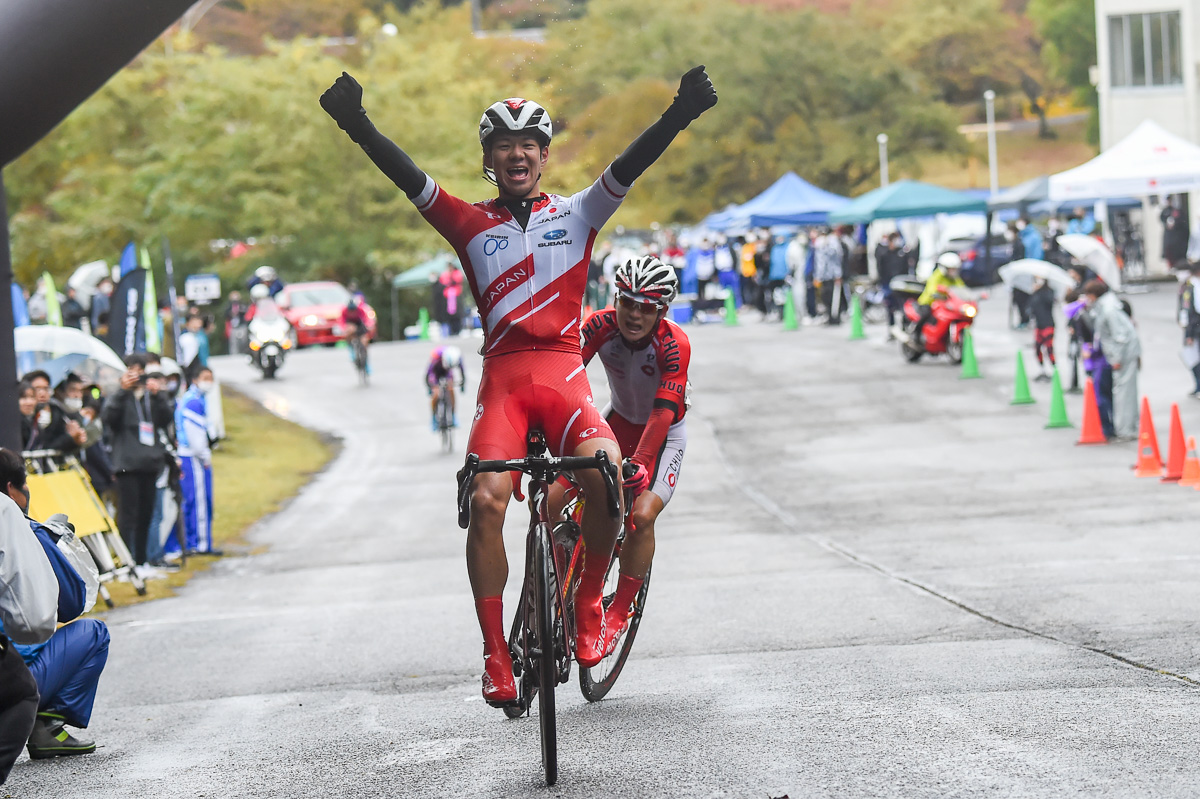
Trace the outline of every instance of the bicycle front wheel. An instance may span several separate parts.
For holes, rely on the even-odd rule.
[[[615,684],[631,651],[645,607],[650,581],[650,571],[647,571],[644,581],[631,607],[628,626],[618,647],[598,664],[590,668],[581,667],[579,673],[580,688],[583,695],[590,703],[602,700]],[[617,575],[617,561],[615,557],[610,566],[610,570],[606,583],[604,606],[606,611],[614,598]]]
[[[557,662],[555,654],[555,616],[557,609],[554,593],[555,588],[551,575],[553,557],[547,546],[547,535],[539,535],[535,557],[535,599],[537,634],[537,655],[535,660],[538,677],[539,696],[538,701],[543,763],[547,787],[555,784],[558,774],[556,730],[554,693],[557,682]]]

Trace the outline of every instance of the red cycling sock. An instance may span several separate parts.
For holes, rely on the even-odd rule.
[[[601,564],[599,556],[594,559],[585,554],[585,561],[580,576],[578,595],[590,601],[594,601],[602,595],[603,587],[609,565],[608,561]]]
[[[476,599],[475,603],[478,619],[483,634],[485,654],[489,654],[499,651],[506,652],[508,648],[504,633],[502,605],[502,596],[498,595]]]
[[[627,616],[630,607],[643,583],[644,579],[621,574],[614,599],[609,609],[615,609],[622,617]]]

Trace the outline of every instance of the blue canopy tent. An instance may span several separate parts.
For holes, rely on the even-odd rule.
[[[706,225],[715,230],[726,230],[734,228],[816,225],[825,223],[830,212],[843,207],[850,202],[847,198],[817,188],[798,176],[795,172],[789,171],[760,194],[743,204],[727,208],[723,211],[712,215],[705,220]]]

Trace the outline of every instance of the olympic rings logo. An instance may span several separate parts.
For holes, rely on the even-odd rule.
[[[507,238],[494,238],[490,237],[485,239],[483,248],[485,256],[493,256],[500,250],[506,249],[509,245]]]

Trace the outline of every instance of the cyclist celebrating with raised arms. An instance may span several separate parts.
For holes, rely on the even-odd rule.
[[[478,124],[484,176],[498,187],[498,197],[472,205],[447,193],[371,123],[362,105],[363,88],[345,72],[321,98],[322,107],[408,197],[458,254],[485,327],[484,363],[468,450],[483,459],[524,458],[529,429],[542,430],[553,455],[591,456],[603,449],[614,462],[620,457],[613,434],[592,403],[579,340],[579,321],[592,245],[599,229],[613,214],[636,179],[664,152],[676,135],[718,101],[715,90],[702,65],[687,72],[669,109],[616,158],[591,186],[569,197],[543,194],[540,181],[548,161],[553,128],[548,112],[535,102],[513,97],[491,105]],[[515,700],[517,693],[504,629],[501,596],[509,572],[501,534],[505,510],[516,487],[507,474],[483,473],[474,478],[466,551],[467,566],[484,642],[483,698],[497,706]],[[618,529],[603,502],[588,503],[581,525],[587,553],[576,595],[576,658],[588,668],[601,661],[606,640],[602,588]],[[587,496],[603,496],[606,490],[600,472],[582,469],[576,476]]]
[[[624,262],[615,272],[616,307],[594,313],[584,322],[582,351],[585,364],[598,354],[605,369],[612,399],[604,414],[620,447],[636,470],[624,483],[633,491],[632,529],[627,531],[620,553],[620,574],[615,597],[607,610],[605,652],[612,651],[628,623],[630,607],[649,571],[654,552],[654,523],[675,492],[687,441],[684,419],[687,403],[690,344],[682,328],[665,319],[667,308],[677,292],[678,282],[674,269],[651,255]]]

